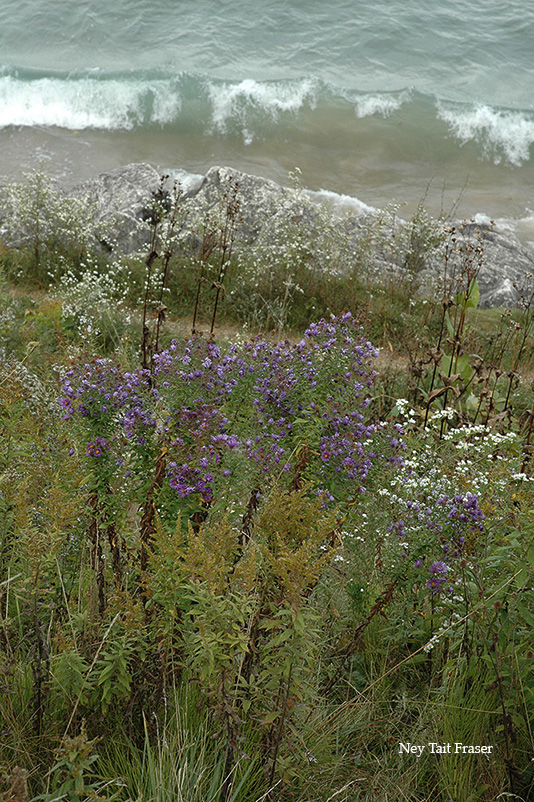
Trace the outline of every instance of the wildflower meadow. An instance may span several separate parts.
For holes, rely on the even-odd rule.
[[[76,208],[67,215],[53,187],[34,175],[26,186],[4,190],[3,206],[21,222],[16,241],[0,245],[0,462],[0,801],[109,800],[124,802],[354,802],[358,801],[465,802],[534,798],[534,530],[532,293],[527,275],[517,310],[478,310],[478,277],[484,246],[462,245],[462,230],[433,221],[422,211],[391,239],[381,216],[367,221],[360,250],[339,260],[334,218],[318,251],[309,259],[297,227],[274,259],[275,243],[248,256],[238,248],[239,187],[230,185],[218,216],[195,223],[198,250],[187,253],[180,238],[180,192],[146,217],[147,254],[125,258],[100,246],[101,236]],[[392,253],[401,247],[405,268],[379,276],[370,269],[375,251]],[[429,254],[443,253],[443,274],[428,291],[419,274]],[[45,205],[46,226],[35,225]]]

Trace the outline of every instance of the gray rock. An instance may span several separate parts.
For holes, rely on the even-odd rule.
[[[242,247],[260,254],[268,250],[283,259],[292,238],[298,238],[309,264],[319,269],[348,270],[363,256],[368,276],[375,281],[386,273],[401,278],[407,269],[406,246],[403,252],[403,232],[409,231],[400,219],[389,221],[382,232],[372,214],[337,217],[296,190],[283,187],[272,181],[225,167],[212,167],[198,187],[183,194],[179,202],[178,234],[184,249],[198,250],[207,215],[223,224],[229,203],[236,203],[234,251]],[[519,302],[521,289],[527,274],[534,274],[534,252],[523,246],[511,231],[472,222],[454,226],[463,229],[449,255],[447,265],[442,254],[430,249],[418,263],[413,283],[423,288],[438,286],[446,268],[448,277],[455,271],[459,277],[471,258],[475,264],[479,246],[483,252],[477,264],[481,306],[513,306]],[[129,254],[146,250],[150,235],[149,224],[154,196],[161,188],[161,175],[147,163],[128,165],[83,183],[68,192],[68,196],[87,202],[88,215],[96,224],[110,223],[111,235],[101,237],[113,250]],[[165,193],[172,189],[167,183]]]
[[[147,241],[148,229],[146,222],[150,214],[149,210],[153,197],[153,193],[157,192],[161,182],[161,177],[153,167],[143,163],[129,165],[100,175],[73,188],[68,194],[73,197],[85,200],[90,207],[95,223],[105,225],[107,221],[111,222],[112,237],[113,241],[109,243],[113,248],[126,253],[133,253],[144,247]]]
[[[485,225],[479,225],[470,223],[467,227],[472,240],[480,236],[480,243],[482,250],[481,265],[478,277],[480,292],[480,307],[492,307],[513,306],[517,304],[526,276],[534,274],[534,253],[522,245],[512,232]]]
[[[280,241],[280,232],[292,226],[313,245],[317,241],[319,230],[325,226],[324,216],[316,205],[295,190],[284,188],[272,181],[248,175],[231,168],[212,167],[198,189],[183,199],[200,216],[207,210],[213,210],[224,205],[229,186],[234,182],[238,189],[240,223],[237,229],[236,245],[268,247]],[[447,268],[448,275],[455,273],[459,283],[466,268],[472,265],[477,268],[481,307],[512,306],[517,304],[526,275],[534,273],[534,252],[522,245],[513,232],[477,223],[457,221],[451,225],[462,232],[456,235],[458,252],[450,247]],[[337,262],[349,264],[351,256],[358,252],[362,238],[367,237],[373,221],[369,215],[348,215],[337,221],[339,240],[347,250],[347,259]],[[382,241],[373,246],[371,273],[374,279],[380,273],[388,272],[399,277],[405,268],[402,249]],[[423,287],[438,286],[445,270],[445,257],[431,251],[418,268],[417,283]],[[404,223],[396,219],[389,234],[398,240]]]
[[[525,285],[528,278],[534,275],[534,252],[522,245],[513,232],[485,224],[457,221],[455,225],[456,233],[456,242],[457,252],[451,250],[447,268],[449,276],[455,276],[460,282],[467,269],[476,270],[480,294],[479,306],[483,308],[496,307],[513,307],[520,301],[522,289]],[[444,274],[444,260],[432,259],[425,268],[426,276]]]
[[[184,196],[184,203],[191,213],[201,216],[206,212],[223,211],[228,199],[232,198],[234,187],[239,206],[236,236],[237,243],[241,245],[251,245],[255,243],[270,230],[277,228],[281,219],[288,220],[311,227],[319,215],[314,209],[297,191],[283,187],[270,180],[245,174],[235,169],[217,166],[210,169],[199,187]]]

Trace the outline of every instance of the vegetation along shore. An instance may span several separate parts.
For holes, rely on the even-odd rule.
[[[356,213],[319,204],[292,174],[286,186],[214,166],[197,186],[183,188],[141,163],[99,176],[66,193],[42,172],[0,187],[0,802],[115,800],[122,802],[316,802],[534,800],[534,598],[534,422],[534,254],[511,234],[484,220],[433,219],[422,206],[405,222],[394,208]]]

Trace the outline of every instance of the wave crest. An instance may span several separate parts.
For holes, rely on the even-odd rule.
[[[317,89],[316,82],[309,79],[281,82],[261,82],[251,79],[246,79],[238,83],[223,82],[218,84],[210,80],[207,84],[207,92],[212,110],[212,123],[214,127],[222,132],[226,131],[228,122],[237,119],[244,123],[248,110],[259,110],[276,120],[280,112],[296,113],[307,102],[313,109],[316,102]]]
[[[474,140],[482,148],[484,155],[498,164],[504,159],[513,165],[519,166],[530,158],[530,149],[534,139],[534,117],[526,112],[502,111],[481,104],[467,109],[454,105],[448,105],[438,102],[437,107],[438,117],[447,123],[452,133],[463,144]]]
[[[102,80],[97,77],[86,76],[81,78],[67,79],[55,77],[47,77],[25,80],[12,75],[6,75],[0,78],[0,127],[15,126],[55,126],[71,130],[93,128],[110,130],[127,129],[150,122],[162,124],[174,121],[180,113],[181,105],[180,95],[172,81],[161,79],[149,81],[132,81],[116,78]]]
[[[378,114],[386,118],[400,109],[405,102],[411,100],[411,93],[408,91],[392,94],[368,94],[353,100],[356,108],[356,113],[358,118],[362,118]]]
[[[402,143],[417,150],[419,141],[438,153],[445,143],[444,123],[460,145],[473,141],[481,158],[517,166],[529,160],[534,136],[534,112],[498,110],[485,105],[475,106],[445,101],[407,89],[388,93],[355,92],[310,78],[270,81],[261,81],[250,78],[239,81],[217,80],[206,76],[162,70],[141,70],[113,73],[89,70],[72,74],[19,72],[7,68],[0,72],[0,127],[56,127],[68,129],[130,130],[137,127],[172,126],[199,135],[238,136],[247,145],[256,140],[271,140],[280,136],[292,136],[311,131],[320,148],[325,131],[330,131],[349,150],[353,140],[372,141],[374,137],[402,137],[406,127],[388,126],[377,131],[375,119],[398,115],[399,123],[407,122],[414,133],[413,141]]]

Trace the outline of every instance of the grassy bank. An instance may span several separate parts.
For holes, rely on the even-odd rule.
[[[177,206],[155,207],[146,255],[135,260],[102,253],[100,233],[73,212],[64,222],[61,203],[43,179],[36,179],[17,197],[18,241],[1,247],[0,371],[0,795],[6,800],[182,800],[186,802],[438,800],[532,799],[533,645],[532,331],[530,291],[516,310],[478,310],[478,275],[484,252],[466,246],[455,280],[438,280],[430,294],[420,283],[426,257],[447,252],[451,235],[420,211],[401,237],[387,215],[369,219],[360,249],[348,258],[335,234],[340,224],[326,219],[321,242],[307,243],[296,225],[263,251],[237,248],[233,201],[196,231],[197,251],[188,254],[174,237]],[[376,275],[375,260],[393,252],[403,268]]]

